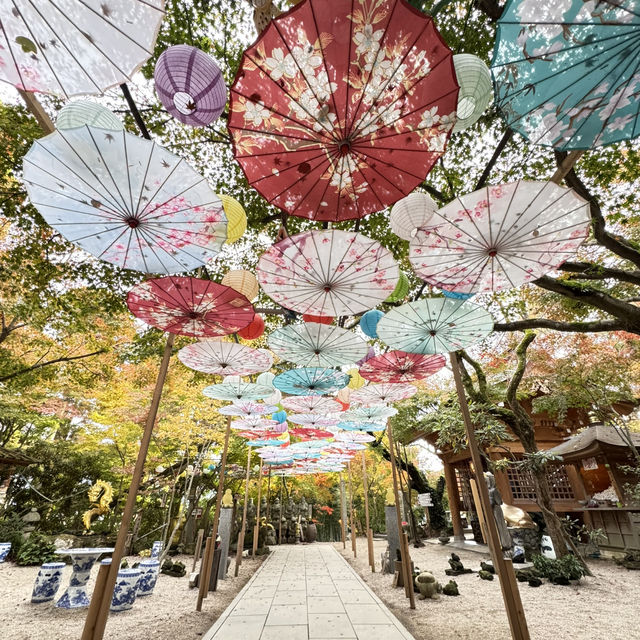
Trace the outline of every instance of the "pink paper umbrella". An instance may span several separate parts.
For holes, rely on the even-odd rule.
[[[341,410],[341,405],[334,400],[325,396],[298,396],[294,397],[289,397],[282,400],[282,404],[285,408],[295,412],[304,413],[334,413]]]
[[[168,48],[159,56],[154,73],[155,87],[161,102],[173,117],[185,124],[193,126],[205,126],[210,124],[220,116],[226,104],[227,92],[221,70],[210,56],[195,47],[184,45],[177,45]]]
[[[183,347],[178,353],[178,357],[185,366],[201,372],[226,376],[231,375],[249,375],[266,371],[271,367],[273,360],[269,352],[265,350],[256,349],[240,344],[218,340],[205,340]]]
[[[266,416],[278,411],[278,407],[274,405],[249,401],[242,401],[242,402],[222,407],[217,411],[222,415],[242,417],[249,416]]]
[[[162,278],[148,280],[137,285],[127,295],[127,305],[133,314],[148,324],[171,333],[196,337],[215,337],[234,333],[250,324],[255,314],[253,307],[246,297],[229,287],[205,280],[188,277],[169,276]]]
[[[360,369],[360,375],[364,378],[374,382],[387,383],[407,383],[425,379],[440,370],[445,365],[445,358],[441,355],[426,355],[396,351],[392,351],[370,358]]]
[[[335,440],[341,443],[357,443],[361,444],[375,441],[376,437],[366,432],[352,431],[343,431],[345,432],[340,432],[335,435]]]
[[[262,416],[246,416],[232,421],[231,426],[232,429],[243,430],[250,430],[255,429],[259,430],[276,428],[279,423],[277,421],[268,419]]]
[[[328,439],[333,438],[333,433],[322,429],[307,427],[299,427],[295,428],[290,428],[289,431],[290,436],[299,440],[304,441],[324,439]]]

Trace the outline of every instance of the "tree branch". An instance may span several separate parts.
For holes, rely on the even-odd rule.
[[[516,349],[517,363],[516,369],[510,380],[506,393],[506,399],[508,404],[512,407],[519,404],[516,397],[517,390],[523,378],[526,367],[526,353],[528,348],[536,337],[536,333],[532,331],[527,331],[522,340]]]
[[[609,278],[628,283],[640,286],[640,271],[636,270],[632,271],[627,271],[622,269],[606,267],[590,263],[578,262],[565,262],[558,269],[570,273],[579,274],[578,279],[593,280],[604,280]]]
[[[603,320],[588,322],[562,322],[539,318],[530,319],[494,324],[494,330],[506,332],[540,328],[541,329],[548,329],[565,332],[575,332],[586,333],[616,331],[624,330],[636,333],[634,330],[629,328],[624,322],[617,320]]]
[[[31,366],[0,377],[0,382],[4,382],[19,376],[50,365],[63,362],[69,362],[94,356],[102,353],[106,353],[107,349],[101,349],[94,352],[75,356],[67,356],[58,358]]]
[[[422,188],[430,195],[436,198],[442,203],[447,203],[451,198],[447,197],[446,195],[434,187],[425,182],[420,185],[421,189]]]
[[[589,202],[594,236],[598,243],[622,258],[628,260],[640,268],[640,251],[631,243],[622,237],[612,234],[606,230],[606,223],[602,211],[598,202],[572,168],[565,176],[565,183],[583,198]],[[559,167],[567,154],[557,151],[554,153]]]
[[[502,138],[499,142],[491,158],[487,164],[476,185],[474,191],[481,189],[485,184],[496,162],[504,149],[513,136],[513,129],[507,128],[504,133]]]
[[[476,3],[477,8],[488,16],[492,20],[490,21],[496,22],[501,16],[503,12],[503,7],[500,6],[497,0],[477,0]]]
[[[487,382],[485,374],[479,362],[478,362],[471,358],[465,350],[460,350],[460,357],[471,365],[475,371],[477,377],[478,383],[478,391],[479,395],[486,399],[487,386]]]

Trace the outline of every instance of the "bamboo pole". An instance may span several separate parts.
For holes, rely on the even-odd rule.
[[[266,511],[266,520],[268,524],[270,521],[270,496],[271,474],[271,466],[269,466],[268,471],[268,481],[266,499],[267,504]]]
[[[340,481],[340,504],[341,538],[343,546],[343,549],[346,549],[346,503],[345,494],[344,479],[341,472],[339,475]]]
[[[18,89],[18,92],[25,103],[28,109],[35,118],[42,129],[46,134],[54,133],[55,129],[54,125],[49,116],[37,98],[34,93]]]
[[[348,468],[349,494],[350,515],[351,537],[351,541],[352,551],[355,559],[357,556],[357,545],[355,524],[353,504],[353,486],[351,468],[351,463],[349,462],[347,466]]]
[[[201,612],[203,599],[208,595],[210,571],[212,562],[215,552],[221,506],[224,492],[224,483],[228,450],[230,435],[232,417],[228,415],[221,461],[214,517],[211,536],[212,541],[210,554],[211,558],[207,560],[207,565],[204,570],[208,574],[206,580],[201,580],[198,596],[196,610]]]
[[[95,624],[101,601],[99,598],[92,598],[87,614],[85,625],[81,638],[81,640],[91,640],[90,634]],[[94,588],[94,592],[103,593],[109,570],[109,566],[105,564],[100,564]]]
[[[197,603],[198,611],[201,611],[202,603],[202,599],[207,596],[211,572],[215,550],[215,542],[212,543],[212,537],[208,536],[205,542],[205,548],[200,566],[198,599]]]
[[[174,334],[169,334],[166,341],[164,352],[140,444],[139,450],[130,485],[112,558],[112,562],[102,591],[95,589],[92,596],[92,603],[95,598],[101,602],[95,619],[86,619],[82,636],[89,640],[99,640],[103,638],[112,598],[132,516],[150,442],[157,415],[162,392],[168,368],[175,336]]]
[[[257,502],[256,519],[256,523],[254,528],[254,532],[252,550],[252,557],[255,558],[257,550],[258,543],[258,539],[260,527],[260,516],[261,496],[262,474],[262,467],[263,463],[261,458],[260,463],[258,477],[258,495]]]
[[[487,538],[494,566],[498,575],[513,640],[529,640],[530,636],[511,560],[505,560],[503,555],[496,524],[493,514],[487,485],[482,472],[482,460],[469,410],[456,354],[450,353],[450,359],[460,406],[464,422],[479,495],[480,505],[484,513],[484,517],[487,533]]]
[[[368,559],[372,572],[375,572],[375,563],[373,551],[373,546],[372,531],[370,527],[369,500],[368,493],[368,480],[367,476],[365,450],[361,452],[362,465],[363,483],[365,510],[365,526],[367,541],[368,555]]]
[[[585,152],[584,150],[576,150],[568,153],[565,159],[563,160],[554,173],[550,181],[556,184],[560,184],[565,177],[573,167],[578,160]]]
[[[283,494],[284,476],[281,476],[280,497],[279,521],[279,523],[278,545],[282,545],[282,522],[283,500]]]
[[[400,509],[398,481],[398,469],[397,471],[394,449],[394,442],[390,422],[387,420],[387,434],[389,442],[389,449],[392,471],[393,489],[395,501],[397,524],[400,542],[401,562],[405,587],[405,592],[410,601],[410,608],[415,610],[415,597],[413,587],[413,582],[411,568],[411,560],[409,554],[408,544],[405,544],[405,537],[402,526],[402,521]]]
[[[252,451],[250,446],[248,446],[247,466],[245,482],[245,487],[243,511],[242,521],[238,541],[234,573],[234,577],[237,577],[239,572],[239,568],[241,564],[244,545],[248,502],[250,475],[251,455]]]

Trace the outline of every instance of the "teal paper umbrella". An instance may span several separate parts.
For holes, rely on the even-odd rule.
[[[273,388],[251,383],[247,383],[240,381],[235,382],[225,382],[207,387],[203,390],[203,394],[213,399],[219,400],[236,402],[241,401],[255,401],[264,399],[273,394]]]
[[[364,422],[356,421],[345,421],[339,423],[336,428],[343,431],[374,432],[384,431],[387,428],[385,423]]]
[[[276,388],[285,393],[292,395],[324,395],[336,392],[348,384],[350,377],[349,375],[332,369],[307,367],[289,370],[279,375],[274,379],[273,383]]]
[[[364,422],[383,421],[398,413],[396,408],[384,406],[370,406],[368,407],[354,407],[344,412],[343,417],[347,421],[360,421]]]
[[[351,331],[336,326],[309,322],[302,324],[291,324],[275,330],[269,337],[269,346],[277,356],[303,367],[335,367],[354,363],[366,355],[368,350],[368,345],[363,339]]]
[[[640,74],[637,69],[640,32],[640,10],[634,0],[609,0],[595,1],[575,0],[511,0],[506,6],[498,23],[498,30],[492,65],[497,103],[508,125],[535,143],[566,150],[587,149],[637,137],[640,133]]]
[[[427,354],[440,354],[462,349],[482,339],[491,333],[493,326],[493,320],[490,314],[479,306],[469,302],[444,298],[425,298],[418,301],[405,304],[387,313],[378,326],[380,338],[390,346],[410,353]]]

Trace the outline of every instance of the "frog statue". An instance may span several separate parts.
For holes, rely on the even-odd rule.
[[[416,576],[414,584],[420,595],[420,599],[438,599],[442,589],[441,585],[436,580],[432,573],[424,571]]]

